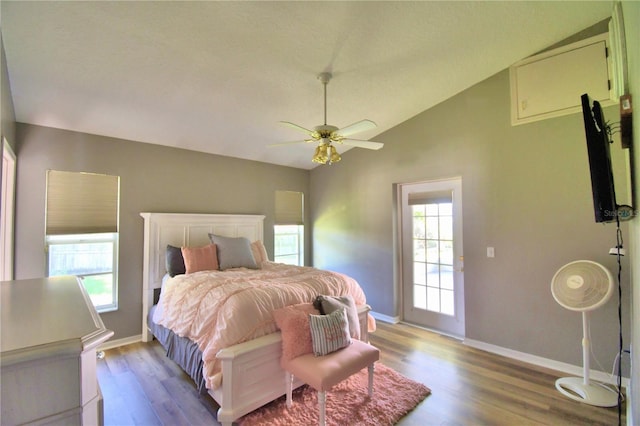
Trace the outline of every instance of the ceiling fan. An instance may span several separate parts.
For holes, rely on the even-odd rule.
[[[373,121],[365,119],[342,128],[327,124],[327,89],[327,85],[332,77],[331,73],[325,72],[318,75],[318,78],[324,86],[324,124],[315,127],[311,130],[290,122],[282,121],[279,123],[300,131],[308,135],[308,139],[272,144],[268,146],[278,146],[316,142],[318,143],[312,161],[321,164],[331,164],[341,160],[340,156],[333,145],[333,143],[375,150],[381,149],[384,143],[348,138],[348,137],[354,134],[375,128],[377,126]]]

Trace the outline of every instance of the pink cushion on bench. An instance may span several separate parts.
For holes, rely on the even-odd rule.
[[[310,303],[302,303],[281,308],[273,312],[274,318],[278,327],[281,331],[283,353],[282,351],[281,365],[284,367],[285,362],[299,356],[306,354],[313,353],[312,340],[309,319],[309,314],[319,314],[319,311]]]
[[[323,356],[317,357],[312,354],[302,355],[282,363],[284,369],[319,391],[324,391],[328,390],[333,386],[373,363],[379,359],[379,350],[376,348],[364,342],[353,339],[351,345],[339,350]]]

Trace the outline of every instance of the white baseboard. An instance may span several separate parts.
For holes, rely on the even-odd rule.
[[[396,324],[400,322],[400,318],[396,316],[397,317],[393,317],[383,314],[372,311],[370,311],[370,313],[374,318],[374,319],[382,321],[387,323]]]
[[[101,351],[112,349],[118,347],[140,342],[142,337],[141,335],[130,336],[125,338],[114,340],[109,340],[101,345],[98,346],[97,350]]]
[[[471,339],[464,339],[463,343],[469,346],[482,350],[538,366],[566,373],[572,376],[583,377],[583,369],[582,367],[549,359],[526,353]],[[600,382],[617,385],[617,377],[612,377],[611,375],[601,371],[590,370],[589,377]],[[629,379],[623,376],[622,381],[622,386],[628,389],[629,385]]]

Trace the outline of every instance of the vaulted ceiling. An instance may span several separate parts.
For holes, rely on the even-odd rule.
[[[305,144],[274,148],[268,144],[305,138],[303,134],[277,123],[284,120],[309,128],[323,123],[323,91],[316,75],[327,70],[335,75],[328,86],[328,122],[340,128],[367,117],[377,123],[377,128],[352,137],[375,140],[375,136],[527,57],[610,16],[613,2],[545,1],[306,2],[215,2],[127,2],[1,1],[1,28],[17,121],[302,168],[311,169],[312,146]]]

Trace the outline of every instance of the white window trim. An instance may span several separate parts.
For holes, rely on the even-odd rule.
[[[0,203],[2,207],[0,214],[1,219],[0,224],[0,248],[2,253],[0,257],[0,280],[5,281],[13,279],[14,229],[14,218],[16,167],[16,156],[5,137],[3,138],[2,149],[2,180],[1,199]]]
[[[112,267],[110,273],[112,273],[113,279],[111,291],[113,303],[105,305],[96,305],[96,310],[100,313],[115,311],[118,309],[118,259],[119,235],[116,231],[115,233],[93,234],[74,234],[54,235],[46,236],[46,242],[47,262],[46,269],[48,277],[49,275],[49,260],[50,246],[64,244],[92,243],[109,242],[113,245]],[[97,274],[88,273],[83,275],[77,275],[82,280],[84,276],[89,276]]]

